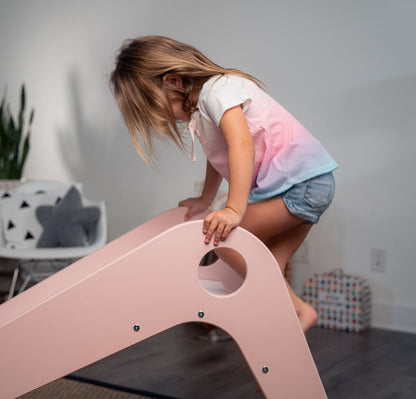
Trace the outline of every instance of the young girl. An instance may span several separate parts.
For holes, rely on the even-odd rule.
[[[213,241],[214,245],[227,238],[233,228],[240,226],[251,232],[264,242],[275,257],[282,270],[299,247],[312,227],[331,203],[334,193],[334,180],[331,172],[337,168],[336,163],[317,140],[290,114],[262,89],[262,84],[255,78],[237,69],[225,69],[215,64],[193,47],[165,37],[147,36],[128,41],[120,49],[110,81],[115,97],[137,150],[147,163],[151,163],[154,138],[171,139],[183,150],[185,132],[180,131],[177,122],[187,122],[192,138],[192,156],[195,160],[194,136],[197,136],[207,157],[206,177],[201,197],[184,199],[178,204],[188,208],[186,219],[208,208],[214,199],[223,177],[229,182],[226,208],[211,213],[204,219],[203,230],[205,242]],[[304,332],[316,322],[317,315],[313,308],[301,300],[288,285],[288,289]],[[220,257],[227,258],[227,252],[217,251]],[[241,268],[237,262],[234,266],[238,272]]]

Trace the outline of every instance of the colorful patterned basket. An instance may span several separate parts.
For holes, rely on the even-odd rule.
[[[346,274],[341,270],[335,270],[331,272],[320,274],[316,274],[305,283],[303,289],[303,300],[315,308],[318,314],[318,326],[327,328],[355,332],[361,332],[365,330],[370,326],[371,314],[371,293],[369,283],[361,277]]]

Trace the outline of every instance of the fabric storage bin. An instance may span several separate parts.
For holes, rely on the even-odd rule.
[[[359,276],[345,274],[342,270],[334,270],[334,271],[321,274],[316,274],[305,283],[303,289],[303,300],[308,303],[317,311],[318,315],[317,325],[321,327],[354,332],[361,332],[365,330],[370,326],[371,314],[371,292],[370,287],[367,281]]]

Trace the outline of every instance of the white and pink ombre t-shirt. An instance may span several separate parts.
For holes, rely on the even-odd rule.
[[[230,108],[241,105],[255,146],[255,153],[254,170],[249,200],[253,202],[279,195],[295,184],[334,170],[338,165],[319,142],[286,110],[269,95],[248,79],[233,75],[227,75],[220,77],[213,77],[204,84],[200,92],[197,106],[199,110],[192,114],[189,126],[192,136],[197,136],[209,162],[227,181],[229,180],[228,161],[228,146],[219,126],[223,114]]]

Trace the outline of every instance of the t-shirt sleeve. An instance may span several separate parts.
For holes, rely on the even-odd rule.
[[[212,84],[207,87],[205,95],[201,100],[201,105],[204,109],[204,110],[218,127],[224,114],[227,110],[239,105],[241,105],[244,113],[250,105],[251,99],[241,80],[237,79],[229,75],[227,76],[223,76],[214,80]]]

